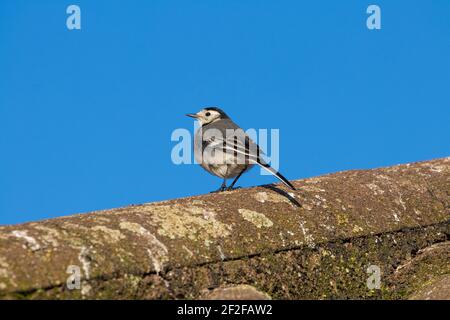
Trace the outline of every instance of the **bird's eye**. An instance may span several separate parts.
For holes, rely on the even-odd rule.
[[[206,116],[208,117],[212,114],[210,112],[206,112],[205,115]]]

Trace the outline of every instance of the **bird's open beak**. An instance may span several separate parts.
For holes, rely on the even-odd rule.
[[[186,116],[194,118],[198,118],[199,116],[196,114],[186,114]]]

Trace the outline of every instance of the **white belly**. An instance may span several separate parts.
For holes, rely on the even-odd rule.
[[[254,165],[249,163],[248,164],[248,159],[241,155],[237,158],[233,152],[224,152],[218,148],[207,150],[207,148],[203,150],[200,142],[196,141],[197,143],[194,147],[194,155],[196,162],[200,164],[203,168],[213,175],[223,178],[231,178],[235,177],[241,173],[244,169],[248,170]]]
[[[216,153],[213,157],[209,157],[206,153],[203,158],[199,157],[197,153],[196,157],[196,161],[206,170],[212,174],[219,177],[224,178],[230,178],[235,177],[245,169],[245,168],[249,169],[254,165],[250,164],[240,163],[236,163],[236,159],[233,155],[229,155],[225,153]]]
[[[219,177],[224,178],[231,178],[235,177],[241,173],[244,169],[248,170],[254,165],[247,165],[225,164],[218,165],[210,164],[206,164],[202,163],[201,166],[206,170],[212,174]]]

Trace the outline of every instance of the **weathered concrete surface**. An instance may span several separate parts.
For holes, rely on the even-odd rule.
[[[18,225],[0,227],[0,298],[61,298],[163,299],[221,297],[221,293],[238,297],[252,291],[274,299],[384,298],[401,299],[424,297],[427,287],[442,288],[447,285],[450,272],[449,240],[450,228],[450,158],[378,169],[349,171],[293,182],[299,191],[288,194],[279,186],[265,186],[96,212]],[[377,265],[381,271],[381,289],[367,289],[367,267]],[[79,267],[82,279],[80,289],[69,290],[66,284],[69,266]],[[450,298],[448,293],[432,297]]]
[[[433,281],[429,284],[426,285],[413,294],[410,298],[412,300],[449,300],[450,292],[450,278],[449,274],[442,277]]]
[[[265,293],[258,291],[255,287],[247,285],[236,285],[238,286],[223,287],[215,289],[211,291],[207,290],[205,294],[199,298],[206,300],[271,300],[270,296]]]

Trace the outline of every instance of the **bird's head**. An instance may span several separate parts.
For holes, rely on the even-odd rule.
[[[208,107],[203,109],[197,113],[193,114],[187,114],[187,116],[197,119],[202,126],[222,119],[226,119],[229,118],[224,111],[216,107]]]

